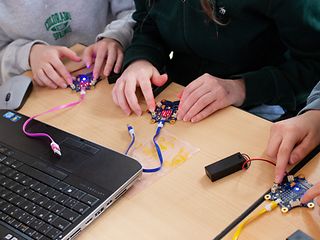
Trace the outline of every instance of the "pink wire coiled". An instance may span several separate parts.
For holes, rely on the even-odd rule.
[[[26,129],[29,123],[34,119],[40,116],[46,115],[46,114],[64,109],[68,108],[73,107],[79,104],[84,100],[85,94],[86,92],[83,90],[81,90],[80,94],[80,98],[78,101],[72,102],[58,106],[52,108],[46,111],[33,116],[26,120],[22,128],[23,131],[26,136],[35,138],[36,137],[46,137],[50,139],[51,143],[50,145],[55,155],[61,156],[61,151],[59,146],[53,139],[49,134],[45,133],[32,133],[27,131]]]

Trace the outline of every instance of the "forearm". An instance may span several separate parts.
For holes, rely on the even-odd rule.
[[[0,73],[1,77],[0,79],[0,83],[6,81],[11,77],[22,73],[30,69],[29,58],[30,52],[33,45],[37,43],[46,44],[45,42],[39,40],[31,41],[24,39],[18,39],[7,45],[3,45],[0,51]]]
[[[135,10],[128,10],[122,12],[117,15],[117,19],[108,24],[105,29],[102,33],[98,35],[96,39],[97,41],[102,38],[110,38],[118,41],[122,46],[125,50],[128,47],[132,39],[133,33],[133,28],[135,24],[135,22],[132,18],[132,14]]]

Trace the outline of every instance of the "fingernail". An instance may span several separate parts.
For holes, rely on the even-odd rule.
[[[181,116],[179,114],[177,117],[177,120],[180,120],[178,121],[182,120]]]
[[[63,88],[67,88],[67,85],[65,84],[63,84]]]

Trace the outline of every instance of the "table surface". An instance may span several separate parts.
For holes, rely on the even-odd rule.
[[[194,239],[212,239],[242,213],[266,191],[272,184],[274,176],[274,166],[261,162],[254,162],[246,172],[240,171],[213,183],[207,177],[204,170],[205,166],[237,152],[247,153],[251,156],[262,156],[267,142],[271,123],[234,107],[228,107],[195,124],[178,121],[175,125],[165,125],[166,131],[200,150],[184,163],[160,177],[154,182],[137,193],[130,195],[130,191],[134,191],[134,187],[79,235],[78,239]],[[39,120],[104,146],[123,153],[129,141],[126,125],[130,122],[141,136],[152,139],[156,125],[150,124],[150,117],[146,112],[140,117],[133,115],[127,116],[113,103],[111,95],[112,86],[105,79],[97,84],[95,89],[87,92],[84,102],[73,108],[50,114],[39,118]],[[320,239],[320,221],[318,206],[314,210],[299,208],[293,210],[286,214],[282,214],[279,208],[267,214],[248,225],[241,234],[240,239],[284,239],[299,228],[316,239]],[[44,111],[52,107],[76,100],[80,97],[69,89],[62,89],[52,90],[44,88],[35,87],[20,113],[30,116]],[[320,173],[319,154],[301,170],[311,183],[318,182]],[[173,82],[168,88],[157,97],[158,101],[162,99],[176,100],[178,92],[183,88]],[[233,230],[224,239],[232,239]],[[142,101],[142,107],[146,108]],[[75,74],[85,71],[81,70]]]

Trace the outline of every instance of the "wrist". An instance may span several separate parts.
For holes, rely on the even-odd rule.
[[[29,56],[28,62],[31,69],[32,64],[33,56],[36,54],[37,50],[43,46],[47,46],[45,44],[36,42],[36,43],[31,46]]]
[[[238,79],[236,80],[230,80],[233,82],[233,86],[234,90],[233,93],[235,97],[233,105],[237,107],[241,106],[244,102],[246,97],[246,91],[245,80],[243,79]]]

